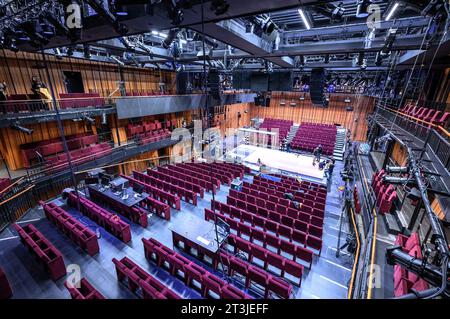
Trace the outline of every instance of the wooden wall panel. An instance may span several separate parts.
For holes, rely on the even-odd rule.
[[[133,170],[142,172],[152,165],[157,166],[159,165],[158,152],[157,150],[153,150],[142,154],[138,156],[128,159],[126,163],[119,165],[119,170],[120,174],[131,175]]]
[[[245,126],[249,126],[251,117],[252,107],[253,103],[238,103],[240,104],[225,105],[224,110],[224,114],[217,115],[216,123],[219,128],[223,137],[229,128],[233,129]],[[239,118],[238,113],[242,116]]]
[[[407,164],[407,160],[408,156],[407,151],[402,145],[397,142],[395,142],[392,150],[392,154],[391,157],[396,164],[400,166],[404,166]]]
[[[373,111],[374,105],[374,99],[370,97],[359,95],[331,94],[328,108],[313,106],[310,99],[309,94],[293,92],[272,92],[271,102],[269,107],[253,106],[251,109],[251,118],[257,117],[264,118],[274,118],[292,120],[296,123],[306,122],[332,124],[339,124],[351,130],[353,140],[358,141],[365,141],[367,132],[367,115]],[[354,110],[350,112],[345,110],[348,105],[353,106]],[[350,98],[351,103],[345,103],[345,98]],[[305,100],[300,100],[300,96],[304,96]],[[291,102],[297,103],[293,108]],[[284,107],[281,102],[285,103]]]
[[[81,59],[66,57],[59,59],[52,55],[46,55],[48,69],[57,97],[61,93],[67,93],[64,82],[63,71],[72,71],[81,73],[85,92],[96,92],[103,96],[108,96],[118,88],[118,84],[121,79],[121,69],[127,92],[137,91],[146,93],[152,91],[159,90],[159,82],[166,83],[166,89],[170,92],[175,92],[176,87],[175,82],[176,77],[174,72],[147,68],[140,68],[128,66],[120,67],[113,63],[97,62]],[[4,81],[8,84],[8,94],[31,94],[31,79],[33,75],[37,76],[45,83],[49,86],[47,75],[44,68],[44,64],[42,55],[37,53],[17,52],[17,53],[2,49],[0,52],[0,81]],[[118,96],[118,91],[113,95]]]

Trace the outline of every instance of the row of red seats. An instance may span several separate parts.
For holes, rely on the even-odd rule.
[[[317,216],[313,214],[311,210],[307,211],[303,209],[307,206],[299,208],[301,209],[299,210],[295,208],[283,206],[280,204],[276,205],[269,201],[266,201],[265,204],[261,203],[261,199],[247,196],[247,199],[244,199],[240,196],[238,196],[240,201],[246,201],[246,208],[243,208],[244,204],[239,202],[232,199],[236,199],[236,195],[232,195],[236,193],[240,195],[244,194],[231,189],[230,191],[231,200],[230,198],[231,205],[235,206],[232,202],[236,202],[237,206],[243,209],[247,209],[248,212],[255,213],[260,210],[262,211],[267,210],[268,212],[269,219],[277,221],[284,219],[282,218],[290,219],[299,220],[313,225],[321,228],[323,225],[323,216]]]
[[[394,206],[394,202],[397,198],[397,194],[392,184],[386,183],[382,180],[385,175],[385,171],[382,169],[374,174],[371,184],[375,194],[376,198],[376,205],[379,209],[379,213],[385,214],[390,212]]]
[[[276,236],[270,233],[247,224],[241,221],[237,221],[232,218],[205,208],[205,220],[212,221],[216,221],[218,217],[230,225],[230,228],[236,231],[236,235],[240,238],[247,240],[253,244],[256,244],[264,248],[269,250],[269,247],[276,250],[277,254],[285,253],[290,255],[293,261],[298,263],[298,259],[305,262],[308,266],[308,268],[311,268],[313,259],[313,252],[306,248]]]
[[[182,278],[188,287],[196,288],[199,286],[203,297],[210,298],[217,297],[223,299],[252,299],[248,295],[221,279],[216,276],[204,268],[191,261],[183,256],[152,238],[148,239],[142,238],[146,258],[156,263],[157,267],[166,267],[172,276],[177,276]]]
[[[30,167],[34,161],[38,160],[38,153],[45,158],[52,155],[64,152],[64,149],[62,141],[60,137],[36,142],[20,144],[21,156],[25,167]],[[98,135],[94,135],[87,133],[80,133],[82,134],[77,134],[65,136],[66,141],[68,149],[71,150],[79,149],[86,146],[98,143]]]
[[[220,251],[220,258],[219,258],[222,269],[226,269],[227,275],[232,278],[236,274],[244,278],[244,285],[247,290],[254,284],[264,289],[264,298],[267,299],[274,294],[285,299],[290,299],[293,289],[292,285],[288,282],[282,279],[272,275],[257,266],[253,265],[246,261],[224,251]]]
[[[156,214],[162,218],[169,221],[171,216],[170,211],[170,206],[167,204],[156,199],[152,197],[148,197],[139,203],[139,206],[146,209],[146,210]]]
[[[95,144],[85,148],[71,151],[70,152],[71,161],[73,165],[77,165],[108,155],[112,153],[112,148],[110,144],[105,142],[100,144]],[[51,172],[60,170],[68,167],[68,157],[66,153],[62,153],[56,156],[48,157],[45,162],[46,168]]]
[[[303,265],[300,264],[286,258],[256,244],[252,243],[233,234],[230,234],[228,238],[228,244],[233,247],[233,253],[235,254],[239,251],[245,253],[247,259],[250,263],[254,263],[255,258],[263,263],[263,265],[258,265],[263,269],[287,280],[300,287],[301,285],[302,277],[304,269]],[[278,269],[279,273],[278,273],[269,267]],[[294,279],[289,278],[285,275],[291,275]]]
[[[263,123],[259,126],[259,130],[265,130],[269,131],[274,132],[278,131],[279,142],[285,139],[293,124],[293,121],[286,120],[282,120],[267,118],[263,119]],[[268,143],[271,144],[271,136],[268,136]]]
[[[99,245],[97,239],[96,234],[89,229],[65,211],[65,210],[53,203],[46,204],[45,202],[41,201],[38,203],[43,207],[46,217],[51,221],[77,245],[84,250],[91,256],[93,256],[99,252]]]
[[[218,178],[212,177],[209,174],[197,172],[190,169],[183,168],[182,166],[169,164],[169,165],[165,166],[174,172],[178,172],[185,175],[189,175],[206,181],[210,183],[212,182],[212,183],[216,185],[216,189],[220,189],[221,183],[221,182]]]
[[[89,195],[90,199],[98,203],[102,203],[102,206],[107,206],[111,208],[120,215],[124,216],[133,222],[138,224],[145,228],[148,226],[148,217],[147,219],[148,212],[142,208],[133,206],[131,207],[124,204],[120,201],[117,201],[107,196],[103,193],[93,188],[89,188]]]
[[[48,239],[31,224],[22,227],[17,224],[14,224],[14,228],[18,233],[21,241],[36,258],[38,261],[50,275],[51,279],[55,281],[66,275],[66,269],[62,254]]]
[[[285,215],[289,209],[293,209],[297,211],[301,211],[318,217],[323,218],[324,214],[324,204],[317,200],[313,201],[308,199],[294,198],[299,204],[298,209],[295,205],[294,202],[289,200],[272,195],[267,191],[256,190],[248,187],[243,185],[242,192],[237,192],[237,196],[231,196],[248,202],[251,204],[257,204],[260,206],[268,205],[268,209],[269,208]],[[236,191],[230,191],[231,194],[236,194]],[[317,205],[313,207],[311,205]]]
[[[266,183],[267,184],[262,183],[258,184],[266,187],[275,186],[281,190],[283,190],[283,186],[287,192],[292,191],[292,189],[297,189],[314,194],[317,196],[323,197],[325,199],[327,194],[327,190],[326,186],[313,182],[305,180],[299,181],[297,178],[276,174],[272,176],[280,178],[280,181],[276,181],[268,179],[263,176],[255,176],[253,180],[258,180]]]
[[[230,184],[233,179],[234,178],[232,173],[222,172],[224,171],[211,170],[207,167],[200,166],[195,163],[181,163],[177,164],[174,164],[178,167],[180,167],[186,170],[191,171],[205,175],[208,175],[214,178],[215,178],[219,179],[221,183],[228,185],[230,185]]]
[[[285,223],[284,219],[277,221],[271,220],[269,216],[265,216],[247,212],[244,210],[229,205],[215,201],[211,203],[211,208],[213,211],[221,213],[236,219],[242,222],[246,222],[255,228],[260,228],[266,232],[270,231],[278,237],[282,237],[287,238],[290,242],[294,242],[316,250],[321,251],[322,243],[320,239],[315,236],[288,226],[289,222]]]
[[[140,141],[142,145],[145,145],[149,143],[153,143],[162,140],[166,139],[171,138],[171,133],[170,131],[166,129],[162,129],[162,130],[150,132],[147,132],[140,135],[136,136]]]
[[[184,199],[186,202],[191,203],[196,206],[197,204],[197,194],[193,191],[184,188],[179,186],[152,176],[135,171],[133,171],[133,178],[134,178],[143,182],[154,186],[169,193],[173,194],[179,197],[179,199]]]
[[[182,298],[164,284],[148,273],[130,259],[127,257],[123,257],[120,261],[115,258],[111,259],[115,265],[118,281],[124,282],[126,278],[130,290],[134,293],[138,293],[138,288],[141,288],[142,298],[145,299],[180,299]]]
[[[104,98],[100,97],[99,93],[63,93],[59,94],[60,99],[59,102],[59,107],[62,109],[76,108],[97,107],[102,107],[106,104]]]
[[[325,195],[327,194],[327,187],[324,185],[318,184],[318,183],[306,180],[299,180],[298,178],[279,174],[274,174],[272,175],[281,179],[281,182],[271,181],[275,183],[280,183],[284,186],[286,187],[293,186],[297,187],[304,186],[309,186],[310,188],[322,193]]]
[[[430,122],[436,125],[440,125],[441,126],[446,127],[450,118],[450,112],[445,112],[443,113],[440,111],[424,107],[420,107],[411,103],[408,103],[399,111],[407,115],[415,117],[427,122]]]
[[[206,169],[206,170],[210,170],[211,168],[215,172],[229,173],[232,178],[240,177],[242,179],[244,175],[244,174],[249,172],[244,166],[223,162],[224,163],[214,162],[212,163],[194,163],[194,165],[197,165]]]
[[[83,278],[75,285],[73,285],[66,281],[64,284],[70,294],[72,299],[81,300],[92,300],[105,299],[105,297],[99,292],[89,283],[87,279]]]
[[[122,177],[128,179],[132,186],[138,184],[144,186],[145,192],[149,194],[153,198],[174,208],[180,211],[180,197],[169,192],[154,186],[150,184],[152,181],[145,178],[147,175],[136,172],[136,173],[133,172],[133,178],[125,175],[121,175]],[[144,179],[148,181],[149,183],[145,182]]]
[[[12,290],[9,282],[3,269],[0,266],[0,300],[5,299],[6,299],[12,296]]]
[[[287,227],[289,226],[301,231],[306,232],[318,237],[322,237],[323,229],[322,231],[323,220],[314,216],[311,220],[311,216],[305,216],[311,221],[313,219],[314,224],[311,224],[300,219],[298,213],[296,218],[291,212],[290,216],[286,214],[279,213],[274,210],[269,208],[265,205],[251,204],[241,200],[233,198],[229,196],[227,198],[227,204],[234,206],[255,214],[263,214],[266,210],[268,218],[272,219],[278,222],[283,221]]]
[[[314,201],[319,201],[325,203],[326,199],[326,194],[310,188],[310,186],[302,185],[294,188],[281,186],[281,182],[279,185],[274,184],[270,184],[256,178],[256,180],[254,175],[253,179],[253,183],[244,182],[243,186],[248,189],[257,191],[262,192],[269,193],[273,196],[277,197],[280,199],[285,199],[284,194],[288,193],[292,193],[299,196],[301,195],[303,198],[308,199]]]
[[[409,272],[406,269],[399,265],[394,265],[394,293],[395,297],[399,297],[408,293],[412,292],[412,290],[421,291],[429,289],[429,286],[427,282],[416,275],[415,273]],[[397,236],[395,244],[401,246],[403,251],[416,258],[421,259],[423,258],[418,234],[413,232],[410,237],[405,236],[401,234]]]
[[[147,175],[152,176],[161,180],[191,191],[199,194],[202,199],[204,196],[204,188],[201,186],[193,182],[187,181],[183,179],[172,176],[173,175],[169,173],[167,174],[162,172],[162,171],[149,168],[147,170]]]
[[[336,141],[337,130],[336,126],[332,125],[318,125],[311,123],[302,123],[296,133],[291,143],[291,147],[294,149],[298,149],[302,150],[313,151],[319,144],[322,145],[323,151],[322,149],[323,154],[328,155],[332,155],[334,150],[334,146]]]
[[[141,123],[129,123],[127,127],[127,135],[129,136],[133,136],[145,133],[149,133],[155,131],[159,131],[163,129],[163,123],[158,121],[158,120],[153,121],[155,122],[148,121],[144,121]],[[177,120],[175,119],[173,120],[167,120],[164,124],[164,128],[168,130],[172,126],[176,126],[177,124]]]
[[[101,227],[115,236],[127,244],[131,240],[131,236],[130,225],[121,220],[119,217],[111,213],[105,209],[92,202],[88,199],[79,195],[79,199],[80,213],[81,213],[89,218]],[[69,206],[77,208],[78,206],[78,198],[74,192],[67,193],[67,202]]]
[[[215,194],[217,193],[217,184],[212,184],[211,182],[201,178],[199,178],[191,174],[180,173],[179,171],[168,166],[169,167],[158,167],[158,171],[167,175],[169,175],[173,176],[178,179],[179,179],[195,184],[199,185],[202,188],[207,190],[205,191],[211,192]]]

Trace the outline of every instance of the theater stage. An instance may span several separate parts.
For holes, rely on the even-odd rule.
[[[302,155],[295,153],[284,152],[277,150],[266,148],[249,145],[240,145],[227,154],[227,158],[236,158],[238,161],[254,170],[258,171],[259,167],[256,165],[259,158],[261,162],[267,167],[270,172],[291,175],[295,175],[316,182],[324,183],[324,171],[318,169],[318,165],[314,166],[312,165],[313,159],[312,155],[308,156]]]

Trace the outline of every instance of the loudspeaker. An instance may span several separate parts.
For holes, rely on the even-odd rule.
[[[189,73],[187,72],[180,72],[176,74],[176,82],[177,94],[183,95],[188,94],[189,94],[188,89]]]
[[[293,73],[290,71],[276,71],[272,73],[271,73],[269,77],[269,91],[292,91],[293,83],[293,78],[292,80]]]
[[[311,70],[310,88],[310,92],[311,100],[314,105],[324,106],[328,106],[328,103],[324,94],[324,84],[325,86],[326,76],[325,69],[321,68],[315,68]]]
[[[208,79],[208,89],[210,94],[216,99],[220,99],[220,80],[219,71],[216,69],[210,69],[209,71],[207,81]]]

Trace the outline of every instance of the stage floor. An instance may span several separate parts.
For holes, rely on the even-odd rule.
[[[323,182],[324,176],[324,171],[318,169],[318,165],[312,166],[313,158],[314,157],[302,155],[295,153],[284,152],[277,150],[266,148],[249,145],[240,145],[227,154],[227,157],[237,158],[245,165],[255,170],[259,170],[257,163],[259,158],[263,164],[273,171],[279,171],[282,173],[287,173],[300,176],[317,182]]]

